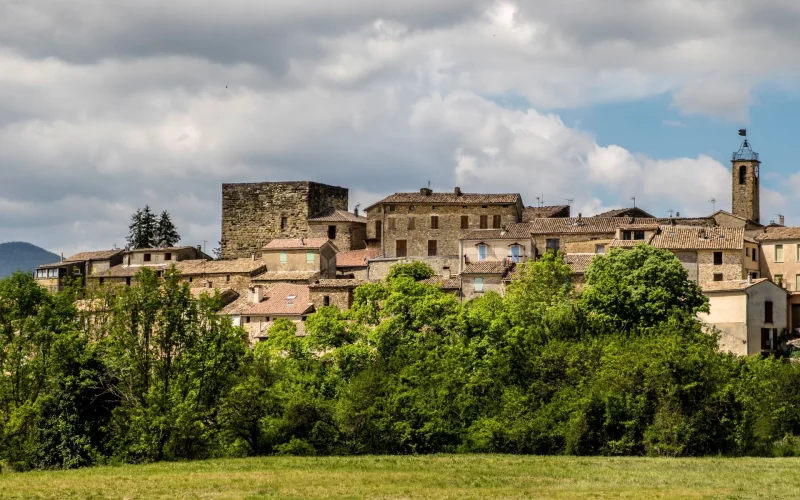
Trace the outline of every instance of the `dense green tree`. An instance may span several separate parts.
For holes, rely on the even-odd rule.
[[[586,272],[586,285],[581,296],[582,305],[589,311],[623,331],[655,325],[665,320],[675,313],[693,314],[706,310],[708,302],[697,284],[688,280],[688,272],[671,252],[646,245],[638,245],[631,249],[613,248],[604,258],[594,259]]]
[[[154,240],[155,246],[172,247],[176,246],[179,242],[181,238],[175,226],[172,221],[169,213],[165,209],[158,218],[156,225],[154,236]]]

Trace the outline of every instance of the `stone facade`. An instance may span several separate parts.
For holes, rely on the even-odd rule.
[[[309,237],[314,238],[329,238],[333,236],[332,240],[336,246],[340,251],[357,250],[366,248],[366,223],[344,222],[319,222],[309,221]],[[333,235],[331,228],[333,228]]]
[[[744,270],[744,252],[741,250],[697,250],[698,270],[698,283],[701,284],[714,281],[714,274],[722,274],[722,281],[739,280],[746,278],[746,274]],[[714,252],[722,253],[722,265],[714,265]]]
[[[336,278],[336,249],[329,241],[320,246],[313,245],[306,248],[264,248],[263,253],[263,260],[268,272],[317,272],[321,278]],[[317,240],[304,240],[308,242]]]
[[[444,277],[448,280],[451,275],[457,274],[459,263],[459,259],[457,255],[450,257],[430,257],[408,258],[382,258],[370,260],[367,272],[367,279],[372,280],[380,280],[385,278],[393,265],[401,263],[407,263],[415,261],[422,261],[428,264],[433,270],[435,275]]]
[[[309,218],[330,208],[348,210],[348,189],[312,182],[301,182],[275,182],[232,184],[222,184],[222,222],[221,255],[224,259],[243,257],[249,257],[253,253],[259,253],[264,246],[274,238],[309,237]]]
[[[758,160],[734,160],[732,163],[732,211],[733,215],[737,216],[757,222],[760,222],[759,190],[759,174],[758,172],[760,164]]]
[[[561,253],[598,253],[599,247],[602,247],[603,253],[608,251],[611,243],[614,238],[614,233],[590,233],[588,234],[566,234],[544,235],[536,235],[534,238],[534,251],[536,256],[541,256],[545,253],[547,239],[558,239]]]
[[[492,274],[484,275],[463,275],[461,281],[461,291],[463,298],[469,300],[482,296],[486,293],[492,291],[504,296],[505,294],[505,283],[502,275]],[[476,278],[482,280],[481,286],[477,287],[475,282]]]
[[[342,280],[322,280],[309,286],[311,302],[313,303],[316,310],[322,307],[329,306],[334,306],[341,310],[347,310],[353,305],[354,290],[364,282],[360,280],[340,279]]]

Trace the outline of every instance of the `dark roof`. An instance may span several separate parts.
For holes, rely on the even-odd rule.
[[[96,251],[82,252],[71,256],[64,261],[71,262],[95,260],[102,260],[109,259],[113,257],[122,253],[124,251],[121,249],[111,249],[113,250]]]
[[[412,203],[446,205],[444,204],[465,205],[502,204],[514,204],[521,201],[521,195],[517,193],[494,194],[472,193],[462,193],[457,195],[453,192],[441,193],[433,192],[427,195],[419,192],[404,193],[395,193],[373,204],[366,208],[366,211],[380,204],[393,203]]]
[[[491,274],[505,275],[512,266],[507,265],[505,261],[477,261],[475,262],[471,262],[465,266],[462,275]]]
[[[367,218],[355,214],[345,210],[344,210],[330,208],[314,216],[309,218],[309,222],[350,222],[367,224]]]
[[[536,218],[568,217],[570,217],[570,205],[554,205],[556,206],[524,207],[522,216],[523,222],[528,222]]]
[[[769,241],[792,240],[800,239],[800,227],[768,226],[756,232],[751,232],[757,241]]]
[[[625,217],[648,218],[654,218],[654,216],[645,211],[640,208],[636,207],[632,207],[628,208],[623,208],[610,210],[596,215],[595,217]]]
[[[586,270],[594,258],[600,254],[576,253],[572,253],[564,255],[564,261],[571,269],[574,274],[583,274]]]

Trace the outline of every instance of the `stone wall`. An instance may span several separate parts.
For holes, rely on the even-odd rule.
[[[461,290],[463,298],[467,300],[473,299],[482,296],[486,293],[492,291],[496,292],[503,296],[505,295],[505,285],[501,277],[497,275],[469,275],[461,277]],[[475,278],[483,278],[483,291],[476,291],[474,281]]]
[[[309,222],[309,236],[313,238],[328,238],[329,232],[329,226],[336,226],[336,237],[332,240],[339,251],[358,250],[366,248],[365,240],[366,236],[366,224],[351,222]]]
[[[689,280],[692,281],[697,282],[698,278],[698,260],[697,251],[693,250],[687,251],[672,251],[687,271]]]
[[[500,227],[506,227],[513,223],[519,222],[520,212],[518,205],[512,203],[504,205],[467,205],[393,204],[378,205],[368,210],[367,238],[382,239],[382,249],[384,257],[396,257],[397,240],[406,240],[407,257],[428,257],[428,240],[437,240],[436,256],[457,256],[459,251],[459,241],[467,232],[480,229],[480,216],[487,215],[487,224],[489,229],[493,228],[493,216],[498,214],[501,218]],[[461,229],[461,216],[468,216],[468,229]],[[431,216],[438,216],[438,229],[432,229]],[[376,235],[376,222],[381,222],[382,235]],[[413,228],[409,228],[410,221],[413,217]],[[392,228],[392,219],[394,219],[394,228]]]
[[[267,272],[297,272],[314,271],[319,272],[322,278],[335,278],[336,272],[335,257],[336,253],[332,247],[327,243],[319,249],[314,248],[302,249],[286,249],[282,250],[276,249],[264,250],[262,258],[267,267]],[[313,254],[313,262],[308,262],[308,254]],[[285,262],[281,262],[281,254],[285,254]]]
[[[343,311],[349,309],[352,305],[354,288],[350,287],[315,287],[310,288],[310,299],[314,305],[315,309],[318,310],[323,307],[325,302],[324,298],[329,296],[329,305],[334,306]]]
[[[248,257],[253,253],[259,253],[264,246],[275,238],[283,238],[309,236],[308,218],[317,214],[328,208],[348,210],[348,189],[311,182],[301,182],[275,182],[232,184],[222,184],[222,221],[221,254],[224,259]],[[286,217],[286,228],[281,228],[282,217]]]
[[[346,276],[352,275],[353,279],[366,280],[367,278],[367,267],[360,267],[358,268],[337,268],[337,277]]]
[[[406,263],[416,261],[422,261],[428,264],[437,276],[446,276],[444,268],[449,266],[451,275],[455,276],[458,272],[459,259],[456,255],[452,257],[420,257],[400,259],[395,258],[374,260],[369,261],[368,275],[368,279],[373,280],[384,279],[393,265],[400,263]]]
[[[759,165],[759,161],[732,161],[732,214],[759,222],[760,222],[759,189],[759,180],[755,174],[755,170]],[[741,184],[739,181],[739,171],[742,166],[746,168],[745,183]]]
[[[560,241],[560,249],[562,253],[595,253],[596,245],[604,245],[606,253],[610,250],[610,244],[614,237],[614,233],[603,233],[589,234],[584,233],[580,234],[534,235],[534,246],[537,251],[539,256],[543,255],[546,249],[546,240],[552,238],[558,238]]]
[[[745,278],[743,263],[744,250],[722,250],[723,256],[723,265],[714,265],[714,250],[701,250],[697,252],[698,260],[698,283],[701,284],[713,281],[713,275],[721,272],[723,281],[734,280],[740,280]]]
[[[250,273],[206,273],[202,274],[192,274],[182,275],[181,282],[186,283],[191,283],[191,288],[207,287],[207,282],[211,282],[211,288],[223,289],[228,288],[237,291],[241,295],[246,293],[252,283],[252,278]]]

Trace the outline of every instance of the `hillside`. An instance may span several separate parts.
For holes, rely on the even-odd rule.
[[[7,276],[18,270],[32,271],[39,265],[56,262],[61,258],[57,255],[32,244],[23,242],[10,242],[6,243],[0,243],[0,278]]]

